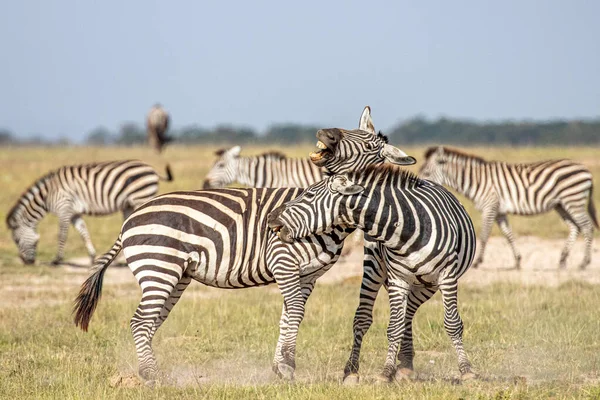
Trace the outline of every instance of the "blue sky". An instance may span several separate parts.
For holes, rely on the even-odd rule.
[[[149,106],[160,101],[171,113],[174,126],[193,124],[212,126],[223,122],[244,125],[263,130],[273,122],[293,122],[353,128],[364,105],[371,104],[376,127],[383,130],[412,115],[465,117],[479,120],[596,117],[600,115],[600,2],[594,1],[389,1],[256,1],[252,2],[200,1],[25,1],[4,2],[0,36],[0,126],[23,136],[38,134],[48,137],[67,136],[77,141],[99,125],[115,130],[125,121],[143,122]]]

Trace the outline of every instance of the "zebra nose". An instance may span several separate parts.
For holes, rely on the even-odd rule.
[[[203,184],[203,189],[210,189],[211,187],[211,185],[209,181],[207,180],[205,180]]]

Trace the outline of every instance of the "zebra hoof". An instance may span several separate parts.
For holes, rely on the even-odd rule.
[[[392,378],[389,376],[382,374],[380,374],[376,376],[374,383],[376,385],[386,385],[391,383],[392,382]]]
[[[62,258],[56,258],[51,261],[50,265],[55,267],[60,265],[62,262],[63,261]]]
[[[347,375],[346,375],[343,380],[343,385],[346,386],[355,386],[359,384],[359,374],[357,373],[352,373]]]
[[[283,379],[289,381],[293,381],[294,379],[294,368],[288,365],[283,363],[279,363],[277,366],[277,375]]]
[[[585,270],[587,266],[592,262],[589,261],[584,261],[581,265],[580,263],[579,270]]]
[[[463,382],[473,380],[477,378],[477,376],[475,373],[471,372],[467,372],[461,375],[461,381]]]
[[[144,386],[148,388],[155,388],[157,383],[157,381],[155,380],[148,380],[144,382]]]
[[[398,381],[403,381],[412,380],[414,377],[414,372],[412,369],[406,368],[401,368],[396,371],[395,378]]]

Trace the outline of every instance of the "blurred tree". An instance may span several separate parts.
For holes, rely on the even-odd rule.
[[[11,144],[16,142],[16,141],[13,136],[12,132],[6,129],[0,129],[0,144],[2,145],[6,145]]]
[[[102,126],[100,126],[91,131],[88,135],[86,139],[86,144],[93,145],[101,146],[105,146],[114,143],[115,139],[109,130]]]
[[[133,145],[142,144],[146,142],[146,134],[145,130],[141,129],[136,123],[132,122],[127,122],[122,124],[119,130],[119,133],[115,143],[125,145]]]

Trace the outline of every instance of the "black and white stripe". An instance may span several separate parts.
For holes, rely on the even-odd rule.
[[[104,272],[121,249],[142,290],[142,299],[131,321],[131,328],[137,350],[140,375],[149,382],[157,377],[157,367],[151,346],[152,338],[193,279],[209,286],[232,289],[252,287],[277,282],[284,298],[280,327],[280,334],[273,363],[274,371],[285,378],[292,379],[295,366],[295,346],[298,329],[304,314],[304,306],[314,287],[315,281],[336,262],[341,252],[344,240],[352,230],[339,229],[324,235],[309,237],[291,246],[282,242],[267,228],[267,214],[278,206],[298,196],[302,189],[289,188],[285,189],[219,189],[172,193],[159,196],[141,206],[125,221],[118,239],[112,249],[95,263],[94,272],[83,285],[76,302],[75,323],[86,330],[99,299]]]
[[[371,250],[370,256],[378,259],[377,265],[385,265],[385,281],[389,292],[391,312],[388,331],[389,347],[381,378],[387,380],[413,372],[412,319],[419,306],[440,289],[445,310],[444,325],[457,351],[459,368],[464,379],[472,377],[471,367],[462,344],[463,324],[457,310],[457,281],[471,265],[475,252],[475,235],[471,219],[464,208],[453,195],[440,185],[419,179],[413,175],[392,166],[372,166],[361,172],[354,172],[347,175],[334,175],[309,187],[298,197],[279,208],[271,215],[269,226],[279,232],[280,239],[291,243],[308,235],[319,234],[330,229],[359,228],[378,245]],[[347,365],[346,378],[357,375],[360,347],[355,336],[355,344]],[[397,354],[400,362],[397,370],[395,361]]]
[[[487,161],[478,156],[467,154],[457,150],[439,146],[430,148],[425,153],[425,163],[422,167],[420,173],[423,177],[453,188],[474,202],[476,208],[482,212],[483,221],[479,242],[479,248],[474,267],[482,262],[486,244],[495,221],[512,248],[516,268],[520,267],[521,254],[516,247],[514,237],[507,218],[507,214],[524,215],[534,215],[556,210],[569,227],[569,234],[560,257],[560,268],[565,268],[568,255],[579,233],[583,234],[585,241],[585,256],[579,268],[584,269],[591,261],[591,250],[594,226],[598,227],[592,193],[593,189],[592,175],[586,167],[570,160],[554,160],[531,163],[513,164],[497,161]]]
[[[29,264],[35,261],[37,244],[39,236],[36,232],[36,228],[41,219],[49,212],[57,215],[59,222],[58,251],[53,263],[58,263],[62,260],[68,231],[69,223],[73,224],[83,239],[92,261],[96,253],[82,215],[106,215],[121,211],[125,218],[138,206],[156,195],[159,179],[172,180],[170,170],[167,165],[167,178],[161,178],[150,165],[134,160],[125,160],[81,165],[65,166],[50,172],[39,179],[25,191],[7,215],[6,222],[18,247],[20,256],[24,262]]]
[[[239,156],[241,149],[238,145],[230,149],[223,149],[215,152],[219,158],[207,175],[202,188],[221,188],[233,183],[237,183],[245,186],[261,188],[268,187],[274,188],[279,187],[303,188],[322,179],[322,173],[320,168],[311,163],[309,159],[288,158],[283,154],[276,152],[269,152],[257,156],[245,157]]]

